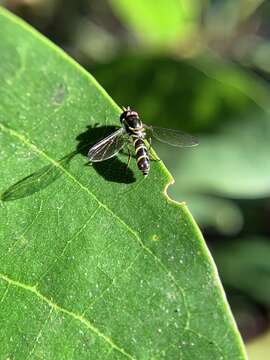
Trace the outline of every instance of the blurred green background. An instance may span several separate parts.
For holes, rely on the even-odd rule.
[[[169,194],[174,200],[186,202],[200,226],[217,265],[228,299],[242,335],[246,343],[251,360],[270,359],[270,195],[270,20],[270,2],[261,0],[106,0],[0,0],[0,4],[22,17],[66,51],[92,73],[113,98],[121,105],[134,107],[146,123],[183,130],[195,134],[201,143],[197,148],[178,150],[165,145],[156,144],[155,148],[175,178],[175,184],[169,188]]]

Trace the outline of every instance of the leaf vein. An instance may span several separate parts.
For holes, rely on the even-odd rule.
[[[17,239],[16,239],[8,250],[6,254],[2,254],[4,255],[0,258],[1,260],[7,256],[7,253],[11,253],[17,244],[21,239],[26,240],[25,238],[25,234],[30,230],[33,225],[34,224],[41,213],[42,209],[43,201],[41,200],[38,212],[36,214],[32,220],[26,227],[23,231],[22,234],[18,235]]]
[[[90,309],[94,306],[94,304],[103,299],[104,296],[106,292],[107,292],[116,284],[117,280],[121,278],[124,275],[130,270],[131,270],[133,266],[137,260],[140,255],[141,255],[141,251],[138,251],[138,252],[131,263],[116,276],[112,279],[111,278],[111,282],[108,287],[105,288],[100,295],[89,304],[83,312],[83,315]],[[106,275],[108,276],[107,273]]]
[[[50,317],[53,310],[53,308],[51,308],[47,317],[45,321],[41,327],[40,330],[37,335],[33,343],[33,346],[28,355],[26,359],[27,360],[30,358],[30,357],[34,352],[36,348],[38,342],[41,336],[43,331],[44,331],[46,325],[49,320]]]
[[[10,286],[9,282],[4,292],[0,301],[0,303],[4,302],[5,299],[8,293]]]
[[[101,206],[99,205],[92,213],[89,217],[76,233],[67,241],[60,255],[55,259],[50,267],[40,276],[36,285],[37,287],[39,283],[53,268],[54,268],[56,264],[65,253],[68,247],[81,233],[86,227],[88,224],[93,218],[94,217]]]
[[[113,348],[129,359],[134,360],[138,360],[130,354],[124,349],[116,344],[112,339],[103,333],[96,327],[87,319],[81,315],[64,308],[50,300],[37,290],[36,286],[32,286],[27,284],[22,283],[16,280],[14,280],[4,274],[0,273],[0,278],[5,281],[9,284],[30,292],[39,298],[43,302],[47,304],[56,311],[61,312],[80,322],[99,337],[103,339],[106,342]]]

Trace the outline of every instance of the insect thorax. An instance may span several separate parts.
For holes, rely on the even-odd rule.
[[[137,132],[141,132],[142,128],[142,124],[141,120],[137,117],[133,116],[128,116],[130,117],[125,118],[123,122],[123,123],[128,134],[136,134]]]

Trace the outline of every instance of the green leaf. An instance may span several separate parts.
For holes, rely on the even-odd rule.
[[[0,356],[4,359],[179,359],[246,359],[242,342],[229,309],[213,262],[201,235],[186,206],[172,201],[164,194],[172,179],[161,162],[153,162],[149,177],[144,179],[137,169],[134,160],[129,170],[125,171],[127,156],[123,153],[119,157],[94,166],[88,166],[86,156],[89,146],[118,125],[120,109],[90,75],[64,53],[23,22],[2,9],[0,13],[0,30],[3,35],[0,44],[1,61],[0,66],[0,107],[1,171],[0,186],[2,197],[0,204],[1,215],[0,316]]]
[[[175,42],[176,40],[183,39],[195,29],[202,5],[198,1],[182,0],[150,0],[146,1],[142,0],[131,1],[119,0],[109,0],[115,12],[122,20],[125,24],[135,31],[136,34],[142,41],[154,46],[167,46]]]

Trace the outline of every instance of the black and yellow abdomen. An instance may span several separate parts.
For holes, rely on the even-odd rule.
[[[133,135],[132,138],[133,138],[133,142],[135,149],[136,159],[138,168],[141,170],[144,176],[147,176],[150,170],[150,162],[148,154],[148,151],[143,138],[138,137]]]
[[[144,176],[147,176],[150,170],[150,162],[147,148],[144,140],[145,134],[145,130],[141,121],[139,118],[138,113],[130,110],[126,110],[120,115],[120,120],[123,124],[128,135],[131,137],[135,150],[136,159],[139,170],[141,170]]]

